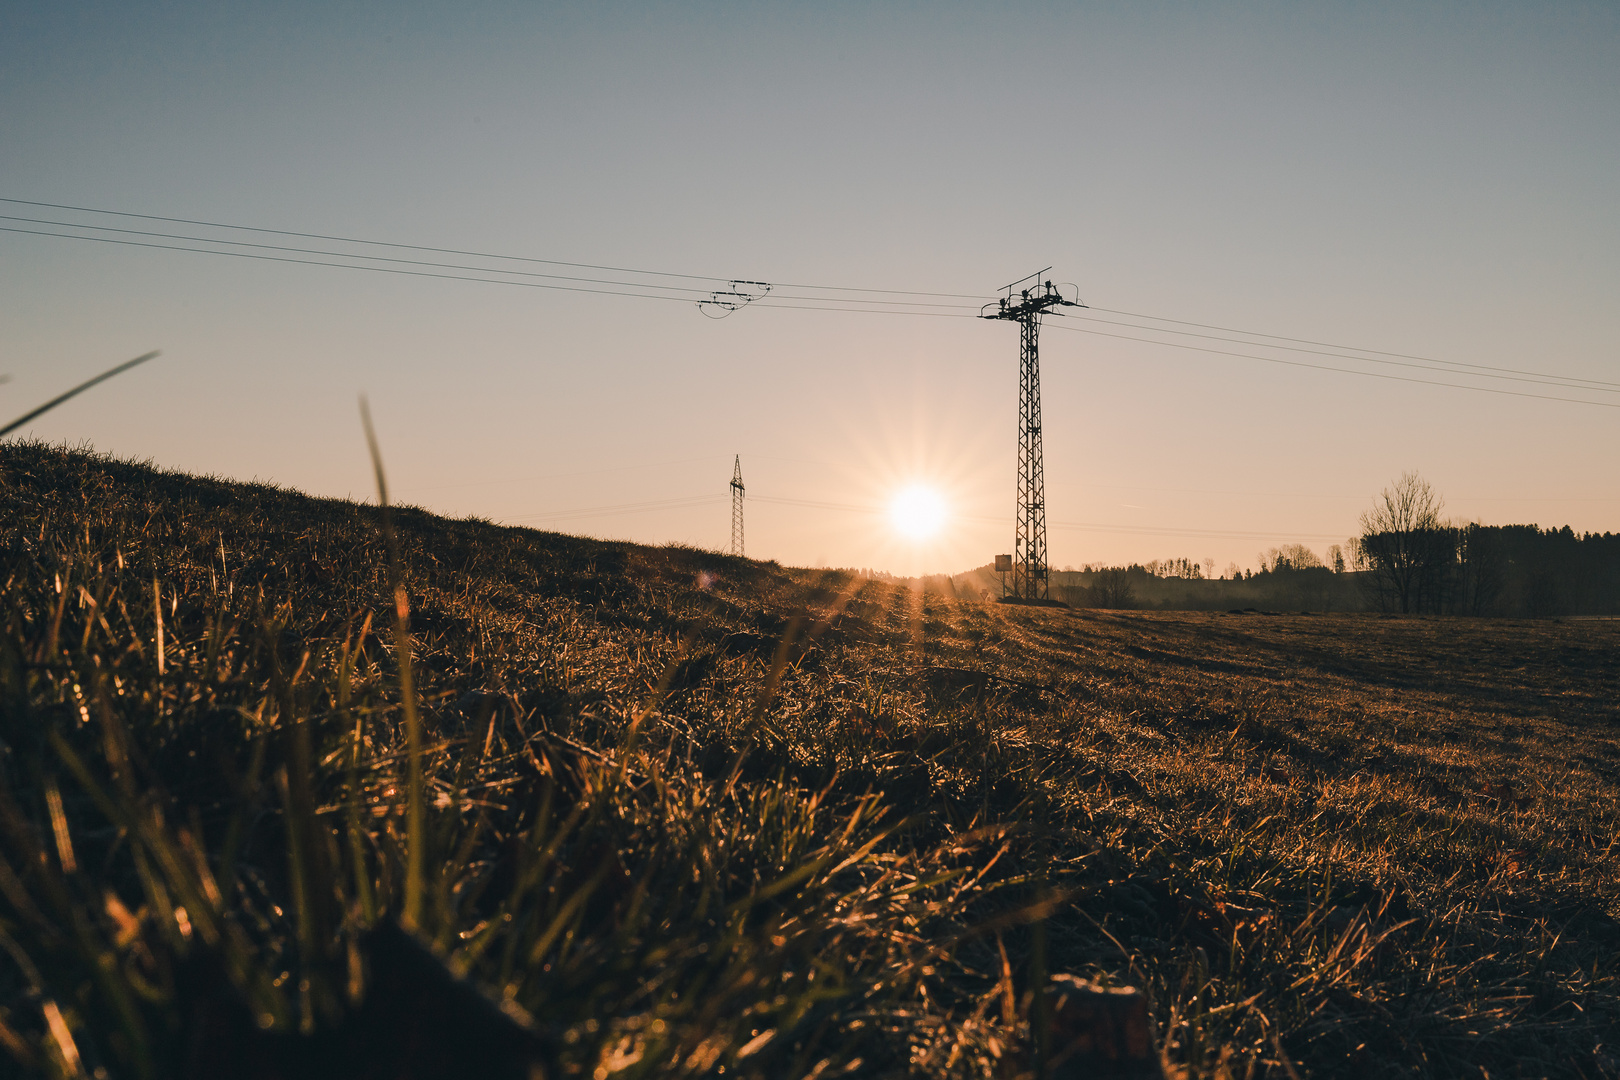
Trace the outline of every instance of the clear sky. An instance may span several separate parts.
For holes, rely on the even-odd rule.
[[[1431,4],[25,4],[0,2],[0,197],[717,279],[710,283],[379,249],[341,250],[637,283],[713,288],[732,278],[778,283],[774,296],[861,296],[976,307],[977,300],[789,290],[790,283],[979,296],[1050,264],[1092,309],[1049,322],[1042,339],[1047,487],[1053,565],[1185,557],[1250,566],[1271,545],[1343,541],[1374,494],[1405,469],[1421,471],[1460,519],[1620,529],[1620,6],[1611,3]],[[1017,327],[974,319],[793,308],[778,298],[711,320],[692,303],[369,272],[0,232],[0,423],[110,365],[156,347],[164,356],[42,417],[31,434],[202,473],[269,480],[323,495],[372,494],[356,396],[369,394],[396,496],[441,512],[651,542],[726,545],[733,454],[748,484],[748,554],[794,563],[955,572],[1011,549],[1017,409]],[[0,215],[313,248],[318,243],[0,202]],[[950,514],[936,539],[913,542],[871,510],[911,483],[937,488]],[[1557,386],[1344,358],[1339,345],[1618,385]],[[1112,314],[1117,311],[1330,343],[1304,354],[1162,332],[1244,336]],[[1293,366],[1253,357],[1606,403],[1572,404]],[[137,236],[7,220],[6,227],[137,240]]]

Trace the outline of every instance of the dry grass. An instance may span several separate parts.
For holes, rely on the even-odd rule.
[[[642,548],[395,512],[423,734],[424,827],[410,835],[410,768],[386,546],[375,510],[13,442],[0,447],[4,610],[0,649],[0,852],[0,1046],[29,1072],[50,1075],[527,1075],[532,1062],[551,1075],[1012,1076],[1037,1070],[1030,989],[1058,970],[1140,986],[1151,995],[1169,1067],[1188,1076],[1614,1076],[1617,1011],[1620,624],[1479,622],[1351,616],[1127,615],[1002,607],[680,548]],[[414,848],[425,866],[414,938],[400,935]]]

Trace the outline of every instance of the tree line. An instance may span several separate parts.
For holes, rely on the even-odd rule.
[[[1352,541],[1352,564],[1364,577],[1363,587],[1370,609],[1396,612],[1530,616],[1620,614],[1620,534],[1575,533],[1571,528],[1543,529],[1535,525],[1486,526],[1478,523],[1449,523],[1442,518],[1443,500],[1423,478],[1410,471],[1381,493],[1372,509],[1361,516],[1361,535]]]
[[[1080,570],[1052,571],[1052,596],[1076,606],[1116,609],[1146,608],[1196,610],[1246,609],[1326,611],[1377,611],[1412,614],[1531,617],[1574,615],[1620,615],[1620,533],[1575,533],[1569,526],[1545,529],[1533,524],[1496,526],[1445,520],[1442,497],[1416,473],[1408,472],[1379,494],[1360,521],[1360,534],[1320,555],[1301,544],[1286,544],[1259,554],[1258,570],[1241,570],[1234,564],[1218,579],[1211,560],[1168,559],[1126,566],[1088,565]]]

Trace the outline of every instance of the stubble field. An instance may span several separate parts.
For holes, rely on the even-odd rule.
[[[16,443],[0,447],[0,550],[5,596],[0,658],[0,946],[0,1049],[32,1074],[125,1076],[736,1075],[769,1077],[1066,1075],[1038,987],[1059,972],[1144,991],[1167,1072],[1200,1076],[1620,1076],[1620,714],[1620,623],[1486,621],[1353,615],[1120,613],[1008,607],[687,549],[599,542],[396,511],[394,557],[375,508],[155,471],[81,452]],[[409,604],[408,635],[396,635],[395,572]]]

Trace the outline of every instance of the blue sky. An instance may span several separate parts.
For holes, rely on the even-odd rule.
[[[980,295],[1047,264],[1106,320],[1107,309],[1465,363],[1620,383],[1620,9],[1611,4],[1036,4],[146,5],[0,5],[0,197],[727,279]],[[749,553],[795,563],[957,571],[1010,547],[1017,399],[1016,328],[974,320],[756,306],[713,321],[691,304],[330,269],[0,232],[0,397],[13,415],[115,362],[157,347],[164,357],[43,417],[32,433],[199,472],[271,480],[325,495],[370,492],[355,396],[369,394],[397,495],[440,511],[646,541],[725,545],[732,455],[740,452],[749,489]],[[1421,470],[1460,518],[1620,531],[1616,409],[1419,385],[1047,328],[1042,347],[1051,556],[1056,565],[1180,556],[1250,565],[1266,546],[1346,537],[1376,491],[1405,469]],[[1541,394],[1546,387],[1083,323],[1084,328],[1310,363]],[[915,481],[939,487],[955,516],[937,541],[915,544],[866,511]],[[153,224],[0,203],[0,214],[145,229]],[[1620,405],[1620,395],[1589,387],[1550,393]]]

